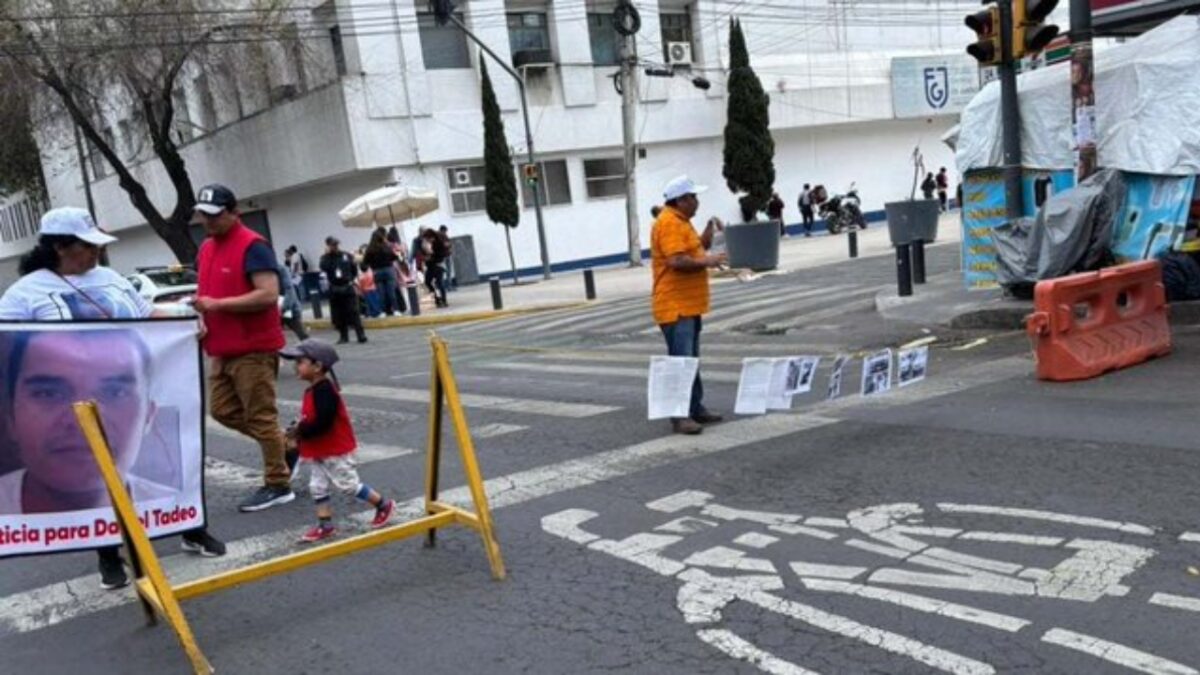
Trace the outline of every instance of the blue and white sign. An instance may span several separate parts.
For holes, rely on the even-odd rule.
[[[944,55],[945,56],[893,58],[891,66],[893,103],[895,118],[916,118],[955,114],[959,113],[980,89],[979,65],[969,56]]]

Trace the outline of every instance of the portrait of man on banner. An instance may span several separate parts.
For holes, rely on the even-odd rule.
[[[151,537],[158,537],[204,525],[203,491],[202,392],[194,322],[174,320],[92,322],[81,324],[2,324],[0,332],[0,556],[92,548],[120,542],[106,487],[87,441],[75,421],[72,405],[80,400],[97,402],[113,460]]]

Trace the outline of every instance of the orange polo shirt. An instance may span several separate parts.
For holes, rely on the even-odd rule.
[[[707,270],[681,271],[671,269],[667,264],[668,259],[681,254],[694,258],[703,258],[705,252],[699,236],[687,218],[674,208],[665,206],[653,226],[651,236],[651,262],[653,277],[652,306],[654,319],[657,324],[673,323],[682,317],[701,316],[709,311],[709,278]]]

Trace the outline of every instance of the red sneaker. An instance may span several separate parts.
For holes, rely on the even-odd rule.
[[[385,526],[390,519],[393,513],[395,505],[394,500],[389,499],[378,507],[371,523],[371,527],[376,529]]]
[[[318,525],[313,527],[303,534],[300,538],[300,543],[312,543],[331,538],[336,535],[336,529],[333,525],[325,526]]]

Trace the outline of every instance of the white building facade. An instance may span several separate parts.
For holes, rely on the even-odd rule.
[[[332,0],[316,7],[297,27],[304,49],[270,51],[266,90],[244,82],[245,73],[185,74],[176,99],[184,158],[195,186],[217,181],[231,187],[279,252],[293,243],[312,260],[320,254],[324,238],[332,233],[354,247],[370,233],[341,227],[336,212],[357,196],[390,181],[436,189],[441,205],[439,212],[402,225],[409,240],[419,225],[447,225],[453,236],[471,235],[479,273],[498,274],[509,268],[504,232],[484,214],[479,51],[453,26],[437,26],[422,0]],[[721,176],[729,18],[740,18],[756,71],[771,99],[771,125],[776,145],[776,189],[786,202],[785,221],[799,222],[796,198],[804,183],[823,184],[834,194],[856,182],[867,213],[881,212],[885,201],[907,198],[913,185],[913,147],[920,147],[929,171],[953,166],[953,153],[938,140],[958,119],[952,106],[918,117],[898,118],[893,100],[892,59],[932,54],[958,60],[971,37],[961,18],[976,5],[922,2],[637,0],[642,22],[636,43],[641,60],[664,64],[675,44],[677,78],[637,78],[638,205],[642,212],[641,245],[649,246],[650,206],[661,202],[661,185],[684,172],[712,189],[703,196],[700,216],[738,220],[737,196],[728,191]],[[621,98],[613,84],[618,40],[610,21],[613,3],[584,0],[459,0],[462,21],[497,53],[523,63],[540,172],[549,258],[558,269],[620,261],[627,257],[622,150]],[[99,157],[87,161],[99,221],[122,239],[109,253],[117,270],[174,262],[169,250],[144,223]],[[72,145],[41,144],[52,205],[84,205],[83,183]],[[490,68],[515,160],[522,163],[526,149],[517,88],[499,67]],[[540,257],[531,195],[525,187],[520,224],[512,233],[518,268],[540,272]],[[134,170],[164,211],[174,204],[171,185],[149,154]],[[105,122],[117,145],[138,152],[138,139],[121,138],[132,126],[117,118]],[[689,79],[699,74],[712,82],[710,90],[698,90]],[[0,256],[10,260],[23,247],[5,245]]]

